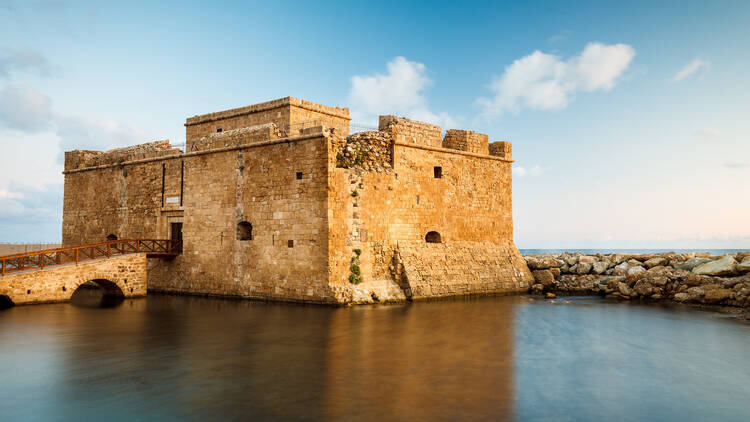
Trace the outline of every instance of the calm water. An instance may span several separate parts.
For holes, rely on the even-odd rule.
[[[606,303],[597,298],[530,302],[528,297],[506,297],[336,309],[186,297],[151,296],[146,299],[128,300],[106,309],[76,307],[69,304],[16,307],[0,313],[0,420],[577,420],[676,420],[747,421],[750,417],[750,325],[712,313],[679,308]]]

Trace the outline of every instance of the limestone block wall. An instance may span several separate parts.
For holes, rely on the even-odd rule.
[[[289,136],[298,135],[301,127],[298,123],[316,121],[324,125],[335,128],[345,136],[349,133],[349,108],[331,107],[313,103],[292,97],[286,97],[280,99],[238,108],[191,117],[186,120],[186,140],[189,142],[218,131],[225,131],[271,123],[275,124]]]
[[[481,154],[485,155],[489,154],[488,143],[488,135],[482,134],[477,132],[466,130],[451,129],[446,131],[445,137],[443,138],[442,145],[444,148],[448,148],[463,151]]]
[[[126,297],[132,297],[145,296],[147,289],[147,261],[146,254],[133,254],[75,264],[51,267],[41,270],[32,270],[0,276],[0,295],[8,296],[15,305],[27,304],[69,301],[72,295],[79,286],[89,281],[95,281],[103,287],[105,294]]]
[[[283,141],[270,145],[259,145],[244,149],[206,154],[186,160],[183,236],[183,254],[173,261],[155,263],[149,273],[149,288],[158,291],[284,300],[324,302],[330,301],[327,289],[327,229],[326,188],[328,151],[326,138],[320,134],[292,141]],[[252,240],[240,240],[237,235],[237,224],[244,221],[252,225]]]
[[[379,117],[379,130],[389,133],[392,138],[397,142],[407,143],[437,147],[442,147],[442,130],[440,126],[430,124],[397,117],[390,115]]]
[[[366,171],[360,167],[331,169],[329,259],[332,285],[345,285],[351,272],[351,262],[357,248],[362,251],[356,262],[361,270],[363,284],[390,279],[413,291],[414,297],[424,297],[521,290],[528,287],[533,278],[513,243],[511,179],[511,160],[413,144],[396,143],[393,148],[393,170],[385,172]],[[432,231],[440,233],[443,244],[427,244],[425,235]],[[393,252],[401,252],[400,261]],[[405,266],[404,272],[399,270],[399,265]],[[437,178],[436,167],[441,169]]]

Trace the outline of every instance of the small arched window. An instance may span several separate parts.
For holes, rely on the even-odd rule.
[[[106,238],[107,241],[111,241],[118,240],[118,239],[117,235],[113,234],[109,234]]]
[[[427,233],[425,237],[425,241],[428,243],[442,243],[441,237],[440,233],[439,233],[435,231],[431,231]]]
[[[244,241],[249,241],[253,239],[252,228],[252,224],[246,221],[242,221],[237,224],[237,240]]]

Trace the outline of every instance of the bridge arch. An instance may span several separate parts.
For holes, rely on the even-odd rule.
[[[94,278],[78,284],[73,291],[71,295],[73,294],[84,285],[94,285],[100,288],[102,291],[103,296],[112,297],[124,297],[125,293],[123,289],[126,288],[125,286],[121,287],[118,283],[104,278]]]
[[[5,295],[0,295],[0,310],[9,308],[14,306],[15,305],[13,301],[11,300],[9,296]]]

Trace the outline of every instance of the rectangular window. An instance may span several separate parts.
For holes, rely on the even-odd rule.
[[[218,133],[222,132],[222,128],[217,128],[216,132]]]
[[[296,178],[297,180],[301,180],[303,177],[303,173],[301,172],[297,172],[296,174]]]
[[[288,240],[288,248],[293,248],[294,246],[294,241],[292,240]]]
[[[435,166],[434,169],[434,178],[442,178],[442,167],[438,166]]]

